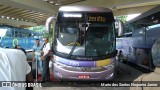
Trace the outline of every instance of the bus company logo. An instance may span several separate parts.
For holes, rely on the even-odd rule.
[[[85,58],[81,57],[77,57],[78,60],[85,60]]]
[[[92,58],[82,57],[78,57],[75,59],[82,60],[92,60]]]

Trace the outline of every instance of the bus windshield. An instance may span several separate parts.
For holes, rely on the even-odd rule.
[[[56,38],[55,50],[61,53],[69,55],[80,56],[98,56],[105,55],[111,53],[115,51],[115,40],[114,27],[114,23],[112,22],[106,22],[104,18],[102,19],[104,20],[99,19],[100,23],[94,20],[91,20],[91,22],[88,21],[90,20],[85,18],[89,18],[89,15],[83,15],[83,13],[81,19],[79,16],[77,17],[64,18],[60,20],[56,23],[55,38]],[[101,15],[104,16],[104,15],[105,14]],[[100,18],[100,15],[99,16]]]
[[[90,25],[87,31],[86,42],[86,55],[89,56],[96,56],[105,55],[109,53],[112,53],[115,49],[113,48],[114,46],[115,41],[113,40],[115,39],[114,35],[114,31],[111,24],[92,24],[94,25]]]
[[[90,24],[89,27],[80,28],[78,25],[72,23],[68,23],[66,24],[59,24],[57,28],[58,29],[57,42],[57,51],[67,54],[69,54],[70,53],[73,46],[76,45],[75,49],[72,54],[72,55],[95,56],[104,55],[110,53],[114,51],[115,43],[114,38],[115,40],[114,31],[111,24]],[[83,29],[87,28],[86,29],[86,30]]]

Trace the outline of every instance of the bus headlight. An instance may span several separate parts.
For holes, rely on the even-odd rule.
[[[108,75],[107,74],[106,79],[113,77],[113,74],[115,73],[112,73]]]
[[[110,69],[114,68],[115,64],[113,63],[111,64],[110,64],[106,66],[104,66],[104,68],[109,69]]]
[[[60,77],[62,78],[62,74],[57,71],[55,71],[55,74]]]

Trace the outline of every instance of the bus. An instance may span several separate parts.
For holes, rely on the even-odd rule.
[[[130,35],[117,38],[117,49],[122,50],[123,54],[124,57],[128,59],[128,61],[137,65],[144,68],[145,69],[149,70],[149,71],[154,69],[151,52],[151,49],[153,45],[156,41],[160,39],[160,34],[159,36],[160,30],[160,21],[159,23],[160,17],[160,6],[157,6],[148,11],[143,13],[139,16],[132,20],[127,22],[125,25],[125,30],[133,31],[130,34]]]
[[[0,36],[0,47],[5,48],[13,48],[16,46],[14,45],[19,45],[20,47],[25,49],[27,51],[31,51],[33,46],[34,44],[35,46],[35,39],[39,38],[42,43],[42,33],[38,32],[36,32],[29,30],[20,28],[7,25],[0,25],[0,33],[1,31]]]
[[[115,57],[117,53],[116,48],[116,37],[115,22],[113,14],[111,10],[106,8],[99,7],[79,6],[63,6],[59,8],[58,12],[57,17],[49,17],[46,22],[46,32],[49,32],[50,30],[51,25],[55,25],[53,44],[52,49],[53,47],[53,76],[55,80],[87,80],[100,81],[109,80],[113,79],[113,78],[115,74]],[[119,35],[122,35],[123,31],[123,25],[121,21],[117,21],[117,25],[119,26]]]
[[[125,33],[121,36],[122,37],[116,38],[116,48],[119,52],[122,48],[123,49],[124,44],[125,45],[123,41],[125,41],[124,38],[125,37],[131,37],[132,36],[132,32],[127,32],[129,33]]]

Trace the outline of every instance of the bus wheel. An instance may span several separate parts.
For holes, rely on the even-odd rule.
[[[142,65],[147,64],[148,60],[147,56],[148,56],[144,49],[137,49],[136,52],[136,56],[137,62],[135,63]]]

